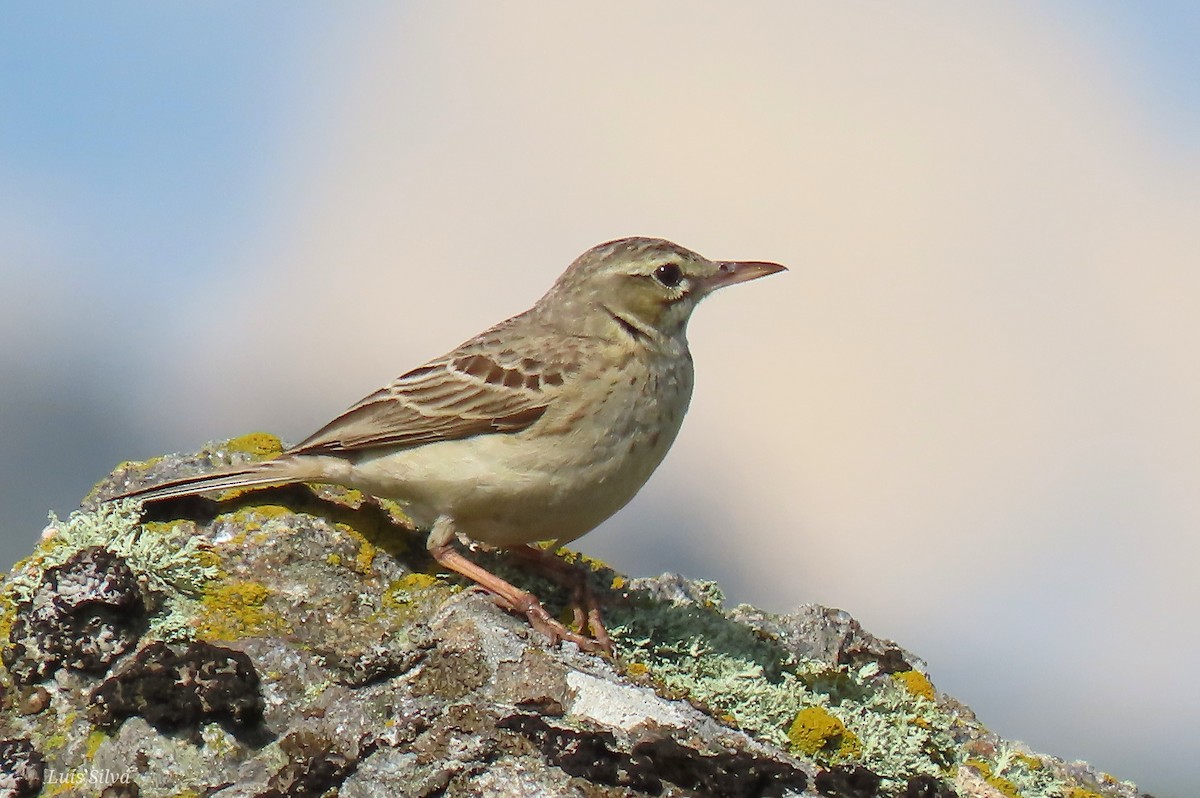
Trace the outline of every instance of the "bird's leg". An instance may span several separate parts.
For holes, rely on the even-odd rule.
[[[571,631],[549,614],[534,595],[515,586],[465,557],[449,541],[429,546],[429,553],[439,564],[472,580],[493,594],[498,604],[506,610],[525,616],[533,627],[549,637],[553,644],[563,639],[575,643],[581,650],[611,653],[611,642],[606,647],[603,642]]]
[[[589,633],[602,648],[610,653],[614,651],[613,644],[602,621],[599,604],[589,584],[586,573],[582,568],[567,562],[554,554],[555,548],[545,549],[537,546],[520,545],[509,547],[508,551],[539,568],[548,576],[571,592],[572,609],[578,626]]]

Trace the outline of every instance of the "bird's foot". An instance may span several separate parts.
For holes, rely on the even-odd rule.
[[[598,624],[598,616],[596,617],[597,625],[591,624],[591,614],[587,625],[576,624],[579,628],[591,631],[594,636],[589,637],[571,629],[553,617],[533,595],[526,592],[525,599],[517,606],[510,608],[513,612],[525,615],[533,628],[550,638],[553,643],[568,641],[573,643],[584,651],[603,654],[611,658],[614,654],[612,642],[603,626]],[[599,628],[600,634],[596,633],[595,628]]]
[[[572,630],[553,617],[533,594],[519,588],[468,559],[448,543],[430,548],[430,553],[438,563],[472,580],[489,594],[494,603],[506,610],[526,617],[534,629],[544,634],[555,644],[565,640],[573,643],[584,651],[614,656],[613,644],[600,620],[599,609],[592,597],[586,607],[576,607],[575,612],[581,630],[591,631],[593,638]]]
[[[560,558],[551,550],[533,546],[522,545],[510,547],[508,551],[538,568],[547,576],[569,590],[571,595],[571,607],[574,628],[591,635],[591,639],[611,656],[614,652],[613,643],[602,621],[599,603],[583,569]]]

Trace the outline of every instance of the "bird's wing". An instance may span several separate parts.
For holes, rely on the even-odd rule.
[[[332,454],[380,446],[407,447],[489,433],[515,433],[531,425],[544,414],[566,378],[579,369],[582,359],[579,348],[548,337],[534,336],[522,340],[521,352],[503,342],[513,339],[503,335],[505,325],[500,325],[448,354],[397,378],[392,383],[367,397],[294,448],[289,453]]]

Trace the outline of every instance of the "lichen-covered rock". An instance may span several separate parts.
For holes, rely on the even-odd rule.
[[[63,563],[45,570],[39,586],[30,598],[18,605],[8,638],[0,655],[0,659],[18,683],[31,683],[50,677],[59,667],[92,673],[103,673],[112,661],[135,645],[145,627],[146,610],[143,595],[136,576],[120,556],[100,546],[90,546],[76,552]]]
[[[24,739],[0,739],[0,795],[4,798],[23,798],[37,794],[42,789],[45,766],[44,758],[37,752],[29,741]]]
[[[179,652],[161,640],[143,647],[91,693],[88,718],[101,729],[110,730],[128,717],[140,716],[161,732],[187,730],[198,736],[201,723],[221,722],[237,732],[251,728],[261,720],[264,703],[259,691],[259,677],[249,657],[243,652],[195,641]]]
[[[166,796],[438,796],[863,796],[945,798],[993,791],[1030,798],[1135,798],[1135,787],[1038,754],[988,732],[965,707],[937,692],[917,657],[864,631],[844,612],[811,605],[780,617],[749,607],[726,609],[717,586],[672,576],[630,580],[576,554],[559,553],[582,569],[602,603],[618,655],[614,662],[548,641],[434,563],[397,505],[329,486],[295,486],[153,505],[141,516],[127,504],[97,504],[96,496],[278,452],[277,440],[259,435],[208,448],[197,454],[121,466],[68,521],[52,523],[42,544],[3,584],[0,637],[8,641],[0,683],[0,738],[10,738],[11,756],[0,746],[0,786],[15,768],[53,774],[55,795]],[[567,595],[504,553],[476,550],[470,556],[541,596],[552,613],[566,610]],[[135,619],[124,636],[114,631],[113,617]],[[109,623],[83,622],[85,612]]]
[[[880,777],[865,767],[857,766],[836,766],[817,775],[815,787],[820,794],[829,798],[875,798],[879,793],[881,782]]]

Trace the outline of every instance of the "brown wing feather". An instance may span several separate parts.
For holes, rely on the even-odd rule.
[[[537,421],[548,408],[565,376],[578,370],[578,351],[573,347],[550,347],[552,358],[538,346],[528,348],[541,354],[538,358],[522,356],[512,350],[497,347],[495,338],[484,335],[442,358],[404,374],[389,385],[366,398],[292,449],[293,453],[334,453],[381,446],[407,447],[487,433],[510,433],[520,431]]]

